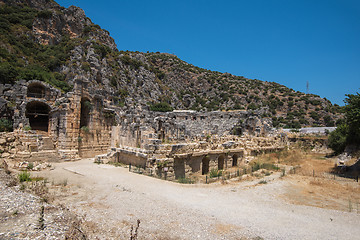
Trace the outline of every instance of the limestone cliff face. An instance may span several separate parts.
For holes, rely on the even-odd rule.
[[[281,126],[332,125],[337,118],[337,109],[327,100],[315,95],[307,95],[278,84],[249,79],[225,73],[214,72],[191,65],[170,54],[158,53],[147,53],[118,51],[115,43],[107,31],[95,24],[87,17],[82,9],[74,6],[67,8],[62,7],[52,0],[0,0],[0,3],[15,6],[29,7],[36,10],[30,30],[23,30],[25,35],[35,43],[34,47],[49,46],[62,46],[66,56],[52,66],[47,71],[59,73],[61,77],[57,78],[73,87],[76,79],[83,79],[89,82],[88,87],[90,93],[103,95],[109,104],[116,105],[125,109],[137,106],[147,107],[155,103],[161,102],[166,103],[175,109],[191,109],[200,111],[223,110],[257,110],[265,117],[271,117],[274,123]],[[11,53],[12,46],[8,43],[4,43],[0,42]],[[22,56],[25,60],[24,67],[28,65],[28,56]]]

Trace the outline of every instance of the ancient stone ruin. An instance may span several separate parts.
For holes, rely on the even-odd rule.
[[[88,87],[88,81],[78,78],[74,83],[73,91],[65,94],[45,83],[37,80],[29,81],[19,81],[14,86],[6,85],[1,85],[1,92],[5,102],[9,105],[13,105],[13,124],[14,131],[9,139],[3,134],[5,139],[2,144],[2,157],[19,162],[41,162],[75,160],[80,158],[95,157],[98,162],[117,162],[139,167],[159,176],[166,174],[169,179],[188,177],[192,174],[207,174],[210,169],[224,169],[248,163],[256,154],[282,149],[286,145],[283,135],[275,134],[272,128],[271,121],[260,117],[260,113],[255,111],[229,111],[199,112],[187,110],[177,110],[170,112],[153,112],[143,108],[129,108],[125,110],[118,107],[99,90],[94,90]]]

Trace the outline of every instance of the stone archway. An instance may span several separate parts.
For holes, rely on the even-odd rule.
[[[49,118],[50,106],[45,103],[38,101],[31,101],[33,102],[29,102],[26,106],[26,109],[25,116],[29,119],[29,123],[32,130],[38,130],[48,132],[49,124]]]
[[[27,90],[27,97],[40,98],[44,98],[45,96],[45,88],[43,84],[36,82],[28,85]]]

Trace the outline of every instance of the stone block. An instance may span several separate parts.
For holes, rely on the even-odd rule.
[[[6,138],[0,138],[0,145],[3,145],[7,143],[7,142]]]

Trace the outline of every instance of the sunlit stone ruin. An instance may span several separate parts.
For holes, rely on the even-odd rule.
[[[170,112],[153,112],[143,108],[133,108],[125,111],[115,105],[113,100],[101,92],[88,87],[88,82],[83,80],[76,80],[73,91],[63,94],[58,90],[43,82],[33,81],[20,81],[14,86],[1,85],[1,92],[4,97],[3,102],[15,106],[15,110],[12,114],[14,123],[14,132],[1,135],[2,157],[21,165],[25,162],[43,162],[76,160],[82,158],[95,157],[95,161],[104,163],[111,162],[117,162],[141,168],[147,173],[160,176],[166,175],[168,179],[174,179],[188,177],[194,174],[205,175],[212,169],[226,169],[247,164],[257,154],[280,150],[289,144],[286,134],[274,131],[270,120],[260,117],[261,112],[251,111],[232,111],[198,112],[187,110],[177,110]]]

